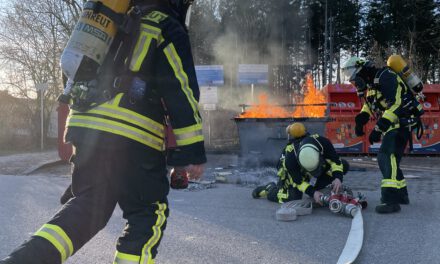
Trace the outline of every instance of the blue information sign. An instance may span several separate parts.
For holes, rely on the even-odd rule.
[[[195,66],[198,83],[201,86],[223,86],[224,84],[224,70],[222,65],[197,65],[199,66]]]
[[[269,68],[267,64],[240,64],[238,70],[238,80],[239,84],[268,84],[268,72]]]

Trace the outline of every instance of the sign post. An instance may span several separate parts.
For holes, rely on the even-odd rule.
[[[251,91],[251,104],[254,104],[255,100],[254,98],[255,90],[255,85],[267,85],[269,82],[268,78],[269,68],[268,64],[240,64],[238,68],[238,85],[250,85]]]
[[[40,125],[40,129],[41,127],[40,134],[40,147],[42,152],[44,149],[44,102],[43,104],[44,91],[47,90],[48,86],[48,83],[37,83],[36,85],[35,83],[35,87],[38,93],[39,91],[40,93],[40,118],[41,116]]]
[[[197,80],[200,87],[200,98],[199,103],[203,106],[203,110],[206,111],[207,117],[205,120],[207,120],[208,140],[208,145],[211,146],[211,121],[210,112],[216,110],[216,106],[218,103],[218,86],[224,86],[224,69],[222,65],[198,65],[194,68],[196,69]]]
[[[238,70],[238,82],[239,84],[262,85],[268,85],[269,81],[268,75],[269,71],[269,66],[266,64],[240,64]]]
[[[205,110],[207,114],[208,128],[207,126],[208,132],[208,145],[211,145],[211,123],[210,112],[216,110],[216,106],[218,103],[218,87],[202,86],[200,88],[200,102],[203,106],[203,110]]]
[[[197,65],[196,67],[195,65],[197,79],[199,86],[223,86],[224,84],[224,70],[222,65]]]

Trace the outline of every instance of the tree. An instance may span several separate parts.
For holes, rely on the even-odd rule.
[[[424,82],[428,81],[431,76],[431,82],[436,81],[436,76],[438,76],[438,61],[440,49],[440,40],[439,7],[440,1],[436,0],[370,0],[368,3],[368,11],[365,29],[364,44],[364,49],[367,54],[380,63],[386,60],[388,56],[394,53],[402,54],[408,61],[410,65],[420,76]]]
[[[23,98],[34,99],[36,106],[24,105],[30,116],[29,125],[35,138],[39,138],[40,124],[39,120],[40,107],[39,102],[40,96],[44,96],[45,101],[44,118],[45,122],[44,135],[46,135],[49,116],[54,108],[57,96],[61,93],[63,85],[59,63],[59,58],[75,22],[79,15],[79,8],[82,1],[72,0],[43,0],[39,1],[25,0],[18,0],[13,2],[9,8],[5,10],[0,20],[0,59],[4,65],[3,69],[5,76],[2,84],[14,95]],[[35,86],[41,83],[48,83],[48,89],[44,94],[35,92]]]
[[[310,14],[311,41],[312,51],[312,62],[315,66],[315,69],[321,72],[322,85],[333,82],[335,78],[333,75],[336,64],[336,72],[339,74],[340,62],[340,57],[341,50],[348,50],[350,51],[359,49],[359,38],[361,34],[360,19],[360,14],[361,6],[359,1],[351,0],[317,0],[309,2],[308,7]],[[336,78],[339,82],[339,76]]]
[[[339,84],[340,81],[340,75],[339,77],[341,63],[340,58],[341,50],[359,50],[359,40],[362,30],[360,25],[361,13],[360,14],[361,7],[359,1],[345,0],[337,0],[332,6],[330,12],[331,16],[329,58],[330,63],[329,78],[329,83],[332,83],[334,79],[333,76],[334,66],[336,63],[336,71],[337,75],[336,79]]]
[[[189,32],[196,64],[210,64],[215,63],[213,45],[216,41],[218,33],[220,29],[220,19],[216,15],[218,5],[216,0],[206,0],[204,1],[196,1],[192,9],[190,26],[190,30]]]

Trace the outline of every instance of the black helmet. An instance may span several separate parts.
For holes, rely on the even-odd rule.
[[[190,7],[194,1],[195,0],[168,0],[172,10],[174,11],[182,25],[187,25],[190,23],[186,21],[187,17],[188,9],[189,11]]]

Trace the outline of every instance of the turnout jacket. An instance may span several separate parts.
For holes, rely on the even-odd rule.
[[[340,158],[329,139],[316,134],[305,137],[300,141],[295,141],[287,146],[285,150],[285,159],[283,165],[287,172],[290,183],[296,188],[302,192],[312,197],[316,189],[311,182],[312,176],[305,170],[301,167],[298,161],[298,153],[302,144],[312,144],[318,147],[321,153],[322,163],[320,166],[323,166],[322,173],[323,174],[317,177],[328,177],[339,178],[342,182],[343,178],[343,166]]]
[[[361,110],[363,112],[373,115],[378,118],[376,125],[380,131],[385,132],[390,129],[399,128],[401,124],[402,118],[411,118],[413,113],[409,108],[413,107],[414,98],[402,79],[394,72],[390,68],[386,67],[378,71],[375,76],[373,86],[368,89],[365,102]],[[417,106],[418,111],[423,111],[422,107],[419,103]],[[402,124],[404,126],[408,124]]]
[[[165,132],[164,117],[168,116],[176,139],[177,147],[169,152],[168,164],[174,166],[182,166],[190,164],[201,164],[206,162],[202,129],[202,120],[198,109],[199,91],[190,44],[189,37],[185,29],[172,14],[171,10],[161,7],[157,7],[148,11],[141,19],[140,27],[131,54],[124,62],[133,76],[138,78],[146,84],[145,94],[141,100],[133,100],[129,91],[119,93],[112,99],[94,107],[86,112],[71,111],[67,121],[67,130],[66,141],[70,141],[75,144],[89,145],[108,148],[133,145],[155,153],[160,153],[164,151]]]

